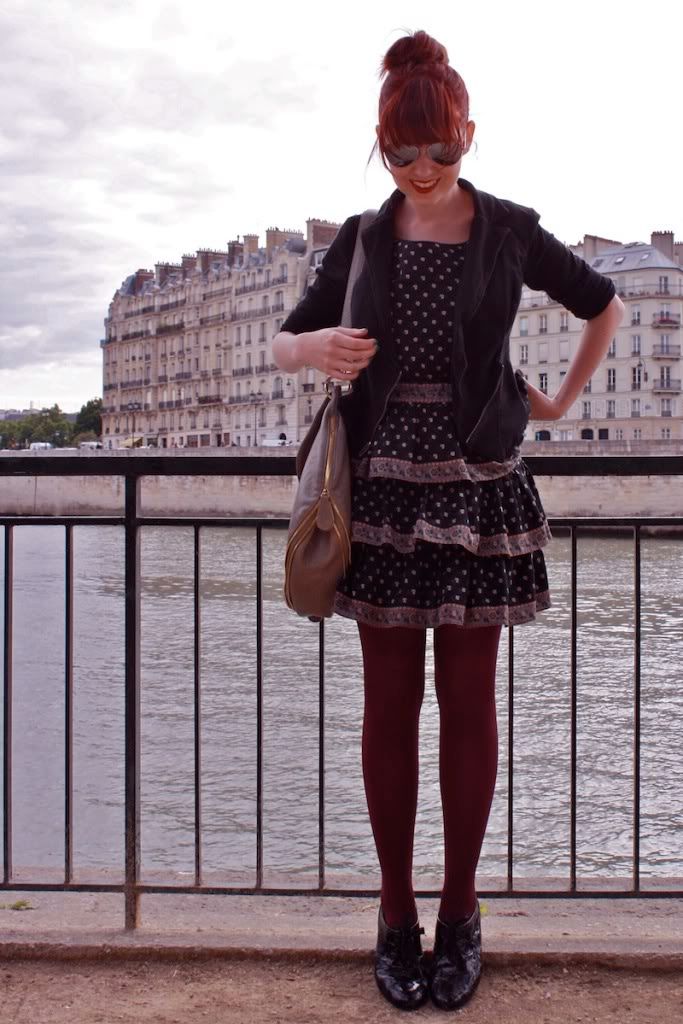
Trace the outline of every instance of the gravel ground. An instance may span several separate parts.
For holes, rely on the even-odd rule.
[[[275,956],[262,958],[159,962],[0,960],[0,1018],[4,1024],[187,1024],[210,1021],[225,1024],[316,1024],[320,1022],[367,1024],[402,1019],[402,1013],[385,1002],[376,989],[370,961],[299,958],[295,960]],[[679,1024],[683,1017],[683,973],[582,966],[536,966],[522,968],[488,967],[473,1000],[456,1015],[472,1024],[494,1021],[498,1024],[542,1024],[613,1021],[617,1024]],[[411,1015],[411,1019],[448,1017],[429,1004]]]

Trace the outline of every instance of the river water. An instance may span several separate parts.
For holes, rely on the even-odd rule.
[[[577,872],[580,886],[629,884],[633,843],[633,541],[625,538],[578,538],[578,737]],[[202,852],[207,881],[253,884],[255,867],[256,705],[255,533],[251,530],[206,528],[202,532]],[[146,881],[174,881],[193,870],[193,687],[192,530],[146,526],[142,532],[142,875]],[[13,847],[16,878],[59,874],[63,860],[64,694],[64,530],[59,526],[15,528]],[[74,532],[75,567],[74,858],[78,879],[118,878],[123,868],[123,531],[117,527],[77,527]],[[514,850],[516,882],[566,887],[569,869],[570,699],[570,555],[568,538],[556,536],[545,550],[554,606],[515,631]],[[316,885],[318,858],[318,628],[287,610],[281,596],[285,532],[264,530],[264,883]],[[641,877],[644,885],[659,886],[683,875],[683,768],[681,748],[683,717],[682,542],[648,537],[642,541],[642,662]],[[361,661],[355,623],[337,617],[326,625],[326,884],[379,883],[359,764],[362,703]],[[438,776],[438,718],[433,686],[431,644],[428,640],[428,684],[421,721],[420,795],[415,848],[416,885],[438,887],[443,854]],[[502,629],[498,679],[500,754],[498,782],[479,871],[479,886],[499,885],[507,869],[507,629]]]

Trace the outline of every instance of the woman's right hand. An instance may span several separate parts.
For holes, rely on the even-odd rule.
[[[299,351],[305,365],[314,367],[327,376],[344,381],[353,381],[367,367],[377,351],[378,345],[376,340],[367,336],[367,328],[349,328],[340,326],[323,328],[313,332],[307,332],[298,336]]]

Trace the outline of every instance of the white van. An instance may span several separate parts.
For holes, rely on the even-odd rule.
[[[101,441],[83,441],[79,443],[79,448],[83,450],[89,450],[102,449],[103,446]]]
[[[51,450],[54,446],[49,442],[31,442],[28,450],[36,451],[43,450]]]

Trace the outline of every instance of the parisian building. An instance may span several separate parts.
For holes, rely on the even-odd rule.
[[[103,443],[108,449],[143,444],[168,448],[296,444],[305,433],[323,396],[323,375],[309,368],[294,374],[283,373],[273,361],[271,343],[289,311],[295,306],[340,225],[313,219],[308,221],[306,236],[301,232],[268,228],[263,248],[255,234],[228,243],[225,251],[202,249],[176,263],[158,263],[153,270],[141,269],[129,276],[115,293],[106,316],[103,348]]]
[[[105,320],[104,356],[103,441],[106,448],[144,443],[161,447],[274,446],[301,441],[323,397],[323,375],[309,368],[288,375],[273,362],[271,341],[309,284],[340,225],[320,220],[308,220],[306,233],[269,228],[264,248],[255,234],[228,243],[226,251],[202,249],[176,263],[158,263],[153,270],[137,270],[116,292]],[[683,436],[683,410],[680,332],[683,301],[683,243],[676,243],[671,231],[653,232],[649,243],[628,243],[587,235],[570,249],[613,280],[626,308],[624,319],[599,367],[567,414],[557,421],[529,421],[526,438],[541,441],[680,440]],[[577,349],[584,324],[549,295],[524,288],[511,334],[510,358],[541,391],[554,395]]]
[[[681,318],[683,295],[683,243],[675,243],[672,231],[653,232],[649,243],[623,243],[590,235],[569,248],[585,259],[590,265],[612,279],[625,306],[624,320],[608,348],[607,354],[575,403],[559,421],[530,421],[526,438],[543,441],[643,441],[683,439],[683,410],[681,392]],[[551,395],[556,393],[579,344],[583,323],[548,295],[524,289],[510,340],[511,360],[534,386]]]

